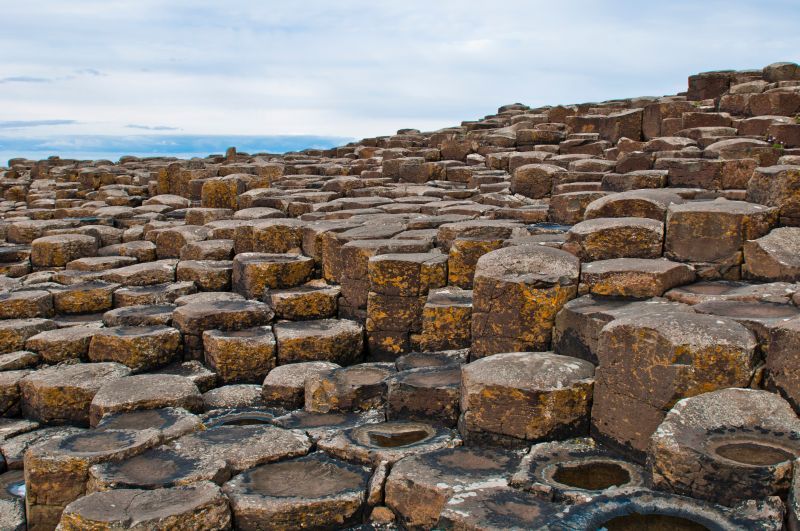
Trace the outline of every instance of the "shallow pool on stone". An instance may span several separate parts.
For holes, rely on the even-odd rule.
[[[568,486],[588,490],[600,490],[615,486],[623,485],[629,482],[631,478],[627,470],[615,463],[601,462],[587,462],[576,464],[566,464],[559,467],[553,475],[553,480]]]
[[[631,513],[633,514],[615,517],[600,525],[596,530],[619,531],[708,531],[707,527],[701,524],[685,518],[668,515],[654,514],[647,514]]]
[[[794,459],[794,454],[787,450],[776,446],[749,441],[743,442],[733,442],[719,446],[713,451],[718,455],[724,458],[740,463],[757,466],[770,466]]]

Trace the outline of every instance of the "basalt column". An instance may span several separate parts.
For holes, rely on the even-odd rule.
[[[477,264],[474,283],[473,300],[474,311],[472,319],[472,357],[478,358],[501,352],[545,351],[549,349],[555,316],[565,303],[576,296],[580,267],[578,258],[567,252],[548,247],[523,245],[496,250],[481,257]]]

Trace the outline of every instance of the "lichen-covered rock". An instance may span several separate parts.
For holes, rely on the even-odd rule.
[[[747,201],[776,208],[779,214],[781,225],[800,226],[800,196],[797,185],[800,178],[800,166],[777,165],[779,166],[760,167],[755,170],[752,177],[748,182],[747,189]]]
[[[590,293],[596,295],[641,298],[658,297],[671,288],[681,285],[691,283],[695,277],[694,270],[688,265],[661,259],[618,258],[607,260],[600,260],[582,265],[579,293],[583,294]]]
[[[792,227],[780,227],[759,238],[744,242],[743,249],[744,263],[742,267],[742,273],[744,278],[767,282],[776,281],[797,282],[800,278],[800,261],[798,257],[800,250],[800,228]]]
[[[270,326],[261,326],[242,330],[234,331],[206,330],[203,334],[203,342],[206,363],[217,373],[219,378],[222,383],[238,382],[243,383],[261,383],[270,370],[276,366],[276,341]]]
[[[473,294],[472,337],[472,357],[479,357],[501,352],[532,350],[543,350],[549,348],[552,326],[556,314],[567,301],[576,295],[579,272],[579,260],[568,253],[547,247],[517,246],[494,251],[481,257],[477,264]]]
[[[321,320],[294,322],[278,322],[274,327],[277,343],[279,364],[292,363],[303,361],[326,361],[342,364],[349,364],[360,360],[363,354],[363,328],[356,322],[348,320],[326,319]]]
[[[387,506],[398,514],[403,524],[409,528],[434,528],[448,500],[455,494],[468,493],[489,485],[505,485],[519,462],[519,456],[511,451],[496,449],[485,449],[470,447],[437,450],[433,452],[408,457],[396,463],[392,468],[386,482],[385,499]]]
[[[330,458],[318,452],[308,456],[284,462],[267,464],[244,472],[224,485],[223,490],[230,502],[238,530],[276,530],[292,528],[341,528],[361,521],[370,469]]]
[[[657,258],[661,256],[664,236],[664,226],[662,222],[647,218],[626,217],[624,218],[596,218],[580,222],[568,230],[565,244],[561,248],[587,261],[602,260],[617,258]]]
[[[186,409],[193,412],[201,412],[203,405],[202,398],[196,385],[186,377],[174,375],[143,374],[123,377],[109,384],[102,386],[94,396],[90,404],[89,415],[90,424],[95,427],[106,414],[128,411],[156,409],[167,407],[177,407]]]
[[[209,482],[199,482],[191,485],[148,491],[136,489],[123,489],[92,493],[73,502],[66,506],[61,517],[58,529],[64,531],[78,531],[88,529],[121,529],[162,531],[171,530],[196,530],[200,531],[227,530],[232,529],[232,520],[229,506],[219,487]]]
[[[93,236],[74,234],[60,234],[62,235],[46,236],[33,240],[31,244],[31,262],[34,267],[64,267],[69,262],[73,260],[94,255],[98,249],[97,239]]]
[[[497,354],[473,362],[462,367],[461,390],[461,416],[458,428],[466,440],[517,447],[529,441],[574,437],[587,434],[593,383],[594,366],[589,362],[548,352],[518,352]]]
[[[234,256],[232,280],[234,290],[247,298],[254,299],[261,299],[264,295],[265,289],[285,288],[299,286],[308,280],[313,270],[313,259],[302,255],[284,254],[250,253],[241,253]]]
[[[113,361],[124,365],[135,371],[145,371],[169,364],[182,352],[182,341],[180,333],[175,328],[159,325],[153,326],[125,326],[105,328],[98,330],[92,335],[88,351],[88,359],[94,362]]]
[[[764,391],[748,389],[724,389],[681,400],[675,405],[652,436],[648,450],[648,463],[654,488],[730,506],[748,499],[763,499],[772,495],[785,496],[792,482],[793,463],[800,452],[800,421],[788,403],[775,394]]]
[[[322,372],[317,372],[308,376],[305,381],[305,411],[323,413],[342,411],[358,411],[383,408],[386,402],[387,388],[386,379],[396,372],[394,365],[387,363],[362,363],[351,367],[337,368]]]
[[[38,370],[28,375],[19,382],[23,397],[22,406],[23,414],[27,417],[45,423],[71,423],[87,426],[89,422],[91,402],[100,388],[130,374],[130,369],[120,364],[111,362],[62,365],[56,365]]]
[[[595,375],[594,401],[592,407],[592,434],[641,461],[651,435],[677,401],[684,398],[727,387],[746,387],[750,384],[756,365],[756,342],[753,334],[743,326],[728,318],[667,309],[614,319],[602,329],[597,352],[599,363]]]
[[[98,463],[121,460],[138,454],[157,444],[159,440],[157,430],[92,430],[60,438],[56,438],[32,447],[25,455],[24,469],[25,473],[27,525],[29,529],[54,529],[60,518],[61,513],[66,506],[86,493],[90,467]]]
[[[332,370],[341,367],[337,364],[325,361],[310,361],[308,362],[300,362],[283,365],[271,370],[262,383],[262,392],[265,403],[270,406],[283,407],[287,409],[295,409],[303,407],[305,398],[305,380],[315,374]]]

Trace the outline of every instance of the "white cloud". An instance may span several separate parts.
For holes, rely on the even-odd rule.
[[[724,68],[756,68],[777,60],[797,60],[800,38],[796,28],[800,7],[790,2],[709,1],[702,3],[680,0],[667,3],[498,0],[491,5],[474,0],[375,2],[363,0],[260,1],[152,0],[101,2],[86,0],[35,0],[3,6],[5,18],[12,21],[0,35],[0,120],[49,120],[66,116],[81,123],[52,129],[56,133],[128,134],[127,124],[175,128],[191,134],[315,134],[359,137],[391,133],[401,127],[434,129],[492,113],[499,105],[518,101],[536,105],[671,93],[685,89],[686,76],[699,71]]]

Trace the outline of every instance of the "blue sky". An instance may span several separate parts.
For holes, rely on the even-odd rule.
[[[685,90],[687,75],[705,70],[758,68],[778,60],[800,61],[800,1],[698,1],[672,0],[668,2],[496,0],[492,2],[465,0],[383,2],[354,0],[255,1],[157,0],[29,0],[3,5],[4,25],[0,40],[0,138],[33,139],[107,135],[313,135],[357,138],[391,133],[404,126],[432,130],[491,113],[500,105],[518,101],[533,105],[580,102],[645,95],[660,95]]]

